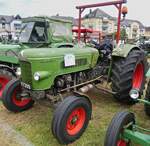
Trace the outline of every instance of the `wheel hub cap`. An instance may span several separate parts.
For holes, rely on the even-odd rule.
[[[73,110],[71,114],[69,116],[67,120],[66,127],[67,133],[70,135],[75,135],[81,130],[84,125],[86,117],[86,113],[84,108],[80,107],[82,108],[77,108]]]

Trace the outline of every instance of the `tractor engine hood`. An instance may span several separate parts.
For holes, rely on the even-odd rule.
[[[33,60],[48,59],[62,57],[67,54],[72,54],[76,56],[80,56],[82,53],[82,56],[86,54],[90,54],[92,55],[97,54],[98,56],[98,51],[94,48],[40,48],[36,49],[28,49],[21,51],[20,55],[19,56],[20,59]]]

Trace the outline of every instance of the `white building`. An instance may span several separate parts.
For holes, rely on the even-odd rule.
[[[10,38],[14,39],[18,37],[19,35],[19,34],[21,27],[21,22],[22,24],[21,19],[22,18],[18,15],[16,16],[12,16],[0,15],[0,36],[1,38],[12,39]]]

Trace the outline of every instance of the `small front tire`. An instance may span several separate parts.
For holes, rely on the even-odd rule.
[[[123,139],[120,138],[120,137],[123,132],[124,126],[125,126],[132,122],[134,125],[135,121],[135,118],[133,113],[125,112],[120,112],[116,114],[112,120],[107,130],[105,140],[104,146],[130,146],[130,141],[128,142]],[[128,127],[128,129],[132,129],[132,125]]]
[[[89,121],[91,118],[92,106],[90,101],[84,97],[81,97],[72,96],[65,98],[63,102],[61,103],[60,103],[55,112],[54,115],[52,123],[52,131],[54,136],[55,136],[59,143],[64,144],[68,144],[73,142],[79,138],[84,132],[88,125]]]
[[[23,98],[19,97],[21,92],[21,87],[20,80],[16,79],[17,80],[11,80],[6,86],[3,92],[2,99],[3,104],[9,111],[16,112],[20,112],[28,109],[32,107],[34,103],[34,101],[30,98],[32,97],[27,98]]]

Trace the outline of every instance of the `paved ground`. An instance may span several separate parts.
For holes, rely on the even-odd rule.
[[[11,125],[7,123],[7,121],[2,118],[4,117],[1,117],[0,120],[0,145],[3,146],[34,146],[26,137],[15,130]],[[1,104],[1,109],[3,109],[2,105]]]

